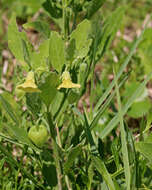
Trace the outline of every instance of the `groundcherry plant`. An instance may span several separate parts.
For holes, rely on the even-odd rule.
[[[30,189],[82,190],[101,189],[106,190],[135,189],[140,185],[137,181],[137,164],[138,161],[135,155],[135,148],[132,135],[124,124],[122,118],[133,103],[139,96],[145,87],[146,83],[151,79],[151,73],[141,84],[126,103],[122,107],[119,93],[119,89],[124,83],[128,76],[124,71],[142,37],[144,30],[134,43],[125,61],[121,66],[117,73],[115,68],[113,69],[114,79],[101,95],[97,102],[93,100],[95,84],[94,81],[94,72],[96,64],[101,60],[110,46],[114,38],[116,33],[121,27],[123,17],[127,7],[123,5],[115,10],[106,18],[101,17],[100,8],[104,5],[104,0],[40,0],[41,10],[46,17],[42,19],[27,22],[20,26],[20,31],[15,13],[13,13],[9,22],[8,31],[8,45],[10,50],[16,59],[16,63],[14,73],[13,94],[3,92],[0,96],[0,105],[2,109],[3,120],[1,121],[4,133],[3,138],[17,147],[22,150],[22,155],[19,163],[12,157],[10,152],[0,144],[0,150],[8,159],[8,163],[12,164],[15,169],[20,173],[22,179],[26,178]],[[109,123],[100,129],[100,133],[96,134],[93,130],[97,127],[102,116],[106,111],[116,93],[119,111],[111,118],[109,118]],[[33,45],[26,34],[29,29],[36,31],[39,37],[37,44]],[[86,92],[88,85],[90,90],[89,96],[89,110],[83,103],[82,98]],[[116,137],[116,133],[111,133],[120,122],[120,138]],[[26,157],[28,165],[24,167],[23,158]],[[106,137],[110,134],[113,139],[113,143]],[[51,29],[52,22],[55,30]],[[80,103],[83,110],[78,107]],[[137,146],[139,150],[141,146]],[[28,160],[32,160],[30,164]]]

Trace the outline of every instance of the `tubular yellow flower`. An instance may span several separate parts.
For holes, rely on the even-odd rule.
[[[38,88],[36,84],[35,85],[34,72],[30,71],[27,75],[27,77],[24,83],[17,86],[17,88],[26,92],[32,93],[33,92],[41,92]]]
[[[58,87],[57,89],[66,88],[79,88],[82,86],[80,84],[76,84],[71,81],[71,79],[70,75],[68,71],[64,71],[66,72],[63,72],[62,77],[62,82]]]

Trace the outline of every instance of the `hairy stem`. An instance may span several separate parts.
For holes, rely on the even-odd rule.
[[[58,146],[55,140],[53,139],[52,138],[52,143],[54,155],[56,168],[57,172],[58,184],[58,189],[61,190],[62,190],[62,178],[61,180],[62,176],[61,167],[60,163],[60,159],[59,155]]]
[[[52,117],[50,112],[47,112],[47,117],[50,128],[51,138],[52,136],[52,144],[54,157],[56,168],[58,183],[58,190],[62,190],[62,181],[61,179],[62,175],[60,162],[59,149],[58,144],[56,142],[56,137],[55,139],[56,135],[55,126],[52,120]]]

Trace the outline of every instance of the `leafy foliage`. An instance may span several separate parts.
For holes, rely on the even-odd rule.
[[[148,24],[133,24],[135,16],[143,20],[150,10],[151,2],[147,0],[138,2],[121,1],[89,0],[65,0],[61,1],[55,0],[28,1],[10,0],[2,1],[2,8],[0,16],[7,10],[7,15],[10,19],[8,27],[8,46],[12,54],[6,62],[5,50],[0,60],[4,60],[4,67],[0,71],[1,80],[0,85],[0,189],[14,189],[77,190],[83,189],[87,190],[102,189],[119,190],[151,189],[152,160],[151,147],[152,138],[150,131],[152,119],[150,94],[152,74],[150,69],[151,51],[151,28],[147,28]],[[143,28],[139,36],[134,39],[132,32],[136,31],[138,27]],[[7,82],[11,82],[10,94],[7,90]],[[143,8],[144,5],[145,11],[137,12],[138,8]],[[20,87],[26,84],[26,89]],[[13,69],[7,70],[11,65]],[[12,13],[14,9],[16,15]],[[2,24],[0,21],[0,29]],[[0,31],[0,35],[4,33]]]

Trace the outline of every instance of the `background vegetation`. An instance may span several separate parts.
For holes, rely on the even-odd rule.
[[[125,0],[38,0],[1,0],[0,7],[0,108],[0,189],[5,190],[35,189],[78,190],[130,190],[143,189],[148,190],[152,189],[152,137],[151,133],[152,111],[151,99],[152,95],[152,21],[151,17],[152,1],[148,0],[133,1]]]

